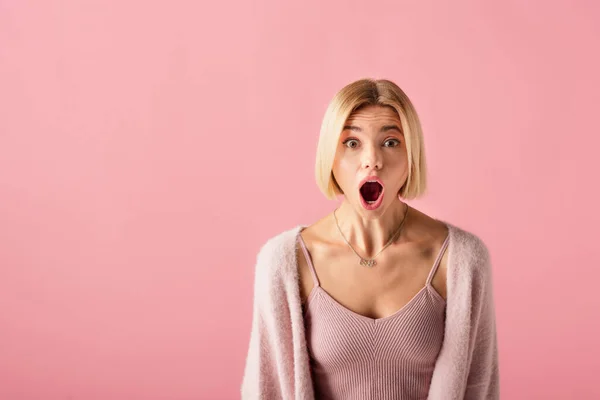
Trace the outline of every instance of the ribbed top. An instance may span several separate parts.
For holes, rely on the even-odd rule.
[[[307,343],[311,364],[311,370],[316,399],[382,399],[407,400],[426,399],[436,360],[444,338],[445,312],[445,301],[430,284],[448,243],[449,235],[445,240],[428,276],[425,286],[403,307],[390,316],[375,319],[361,315],[345,307],[338,302],[321,287],[310,255],[300,233],[298,237],[314,281],[314,286],[308,298],[304,314]]]

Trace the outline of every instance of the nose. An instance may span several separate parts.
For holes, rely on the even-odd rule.
[[[382,157],[379,151],[372,146],[367,146],[363,152],[362,157],[362,161],[361,159],[363,169],[381,169],[382,165]]]

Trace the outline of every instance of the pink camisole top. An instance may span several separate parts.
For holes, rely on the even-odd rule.
[[[436,360],[443,341],[445,322],[445,301],[433,287],[431,282],[449,241],[448,235],[430,271],[425,285],[407,304],[390,316],[374,319],[357,313],[341,305],[321,287],[312,260],[302,236],[297,234],[314,281],[314,286],[307,300],[304,311],[305,329],[313,382],[316,398],[320,400],[386,399],[403,400],[426,399]]]

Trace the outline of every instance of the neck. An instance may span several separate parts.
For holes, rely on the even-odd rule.
[[[398,199],[391,204],[387,209],[380,214],[367,218],[366,214],[361,214],[350,204],[345,199],[335,212],[340,229],[344,236],[356,251],[365,258],[371,258],[377,254],[387,244],[394,234],[396,234],[396,240],[402,235],[397,233],[398,229],[403,222],[408,205]],[[405,229],[406,225],[404,222],[401,231]],[[337,226],[334,225],[334,230],[338,230]],[[335,225],[335,217],[333,222]]]

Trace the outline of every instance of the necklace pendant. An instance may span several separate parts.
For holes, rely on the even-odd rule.
[[[376,261],[373,259],[369,260],[365,259],[361,259],[360,264],[360,265],[370,267],[374,267],[372,266],[376,265]]]

